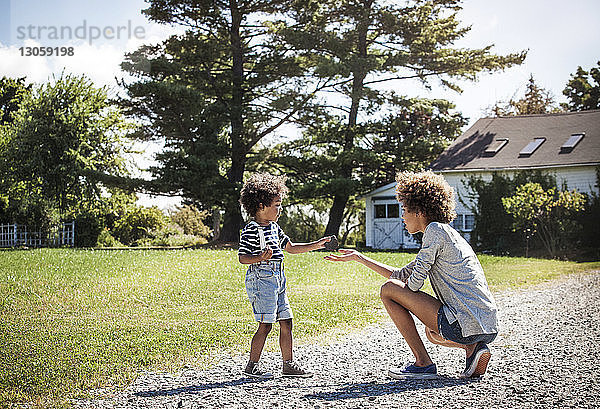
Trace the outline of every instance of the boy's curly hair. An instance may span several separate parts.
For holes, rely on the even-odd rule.
[[[403,203],[406,209],[415,212],[423,214],[429,222],[449,223],[456,217],[455,208],[454,190],[441,175],[437,175],[430,171],[416,173],[412,172],[402,172],[397,175],[396,179],[397,183],[396,192],[397,200]]]
[[[250,216],[254,217],[259,209],[259,205],[270,206],[273,202],[276,196],[280,196],[282,200],[286,195],[289,189],[285,186],[286,176],[277,176],[265,173],[258,173],[253,175],[247,180],[242,189],[239,202]]]

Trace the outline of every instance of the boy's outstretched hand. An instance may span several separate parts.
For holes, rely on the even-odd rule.
[[[325,249],[330,251],[334,251],[338,250],[339,246],[339,244],[336,236],[329,236],[328,238],[329,240],[323,244]]]
[[[327,236],[322,238],[315,242],[313,243],[316,243],[317,247],[313,247],[313,249],[325,249],[333,251],[337,249],[339,245],[336,236]]]
[[[331,261],[344,261],[342,262],[351,261],[359,261],[361,253],[355,250],[349,249],[339,249],[337,254],[331,254],[324,257],[324,259]]]

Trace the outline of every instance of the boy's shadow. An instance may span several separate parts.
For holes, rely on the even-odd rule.
[[[466,379],[455,377],[440,376],[439,378],[431,380],[415,380],[393,381],[384,384],[380,384],[375,382],[365,383],[350,383],[334,385],[329,385],[325,384],[321,385],[316,384],[303,386],[295,386],[271,384],[271,388],[276,389],[279,387],[284,388],[305,389],[330,389],[325,391],[312,393],[303,396],[308,399],[314,399],[328,401],[334,401],[386,395],[414,390],[441,388],[466,384],[475,381],[472,379]],[[168,389],[162,389],[147,391],[142,391],[135,393],[136,396],[143,397],[151,397],[172,396],[182,394],[192,394],[204,391],[218,388],[231,387],[255,383],[261,383],[266,381],[246,378],[240,378],[234,380],[193,385],[178,388]]]
[[[240,378],[234,380],[193,385],[178,388],[168,389],[162,389],[136,392],[135,395],[141,397],[150,397],[171,396],[185,393],[192,394],[207,390],[241,385],[253,383],[261,383],[267,380],[262,380],[246,378]]]
[[[327,401],[335,401],[360,398],[381,396],[415,390],[442,388],[467,384],[478,379],[469,379],[441,376],[431,380],[406,380],[390,381],[384,384],[380,384],[375,382],[365,383],[353,383],[338,385],[337,390],[320,392],[309,394],[304,396],[305,398],[322,400]]]

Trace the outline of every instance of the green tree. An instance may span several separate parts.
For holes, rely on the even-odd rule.
[[[330,98],[323,100],[323,109],[335,113],[337,120],[311,119],[332,126],[328,137],[334,142],[324,149],[340,159],[331,176],[330,191],[333,197],[325,234],[337,234],[343,219],[344,211],[350,197],[356,193],[361,177],[356,171],[360,163],[356,158],[361,156],[360,150],[362,141],[369,131],[368,123],[376,114],[395,113],[396,102],[402,100],[397,94],[402,80],[419,79],[428,87],[430,79],[437,79],[444,85],[455,90],[460,90],[455,80],[475,80],[479,72],[486,71],[491,72],[519,64],[525,59],[526,51],[502,56],[490,53],[491,46],[480,49],[453,48],[455,42],[465,36],[469,28],[460,26],[457,14],[460,9],[460,1],[446,0],[395,2],[368,0],[319,1],[300,0],[294,3],[294,19],[302,24],[285,30],[288,40],[296,49],[303,50],[306,56],[315,62],[315,75],[335,78],[337,84],[329,90],[338,96],[334,104]],[[395,91],[383,90],[380,85],[394,80]]]
[[[25,85],[25,77],[16,79],[4,77],[0,80],[0,152],[4,151],[8,142],[7,128],[13,121],[12,116],[19,108],[23,100],[31,91],[31,85]],[[11,208],[8,193],[9,188],[7,179],[8,175],[0,172],[0,222],[10,220]],[[0,169],[8,167],[0,164]]]
[[[532,74],[526,86],[525,95],[517,100],[512,98],[507,102],[497,102],[493,107],[488,110],[488,113],[493,116],[529,115],[538,114],[543,114],[555,112],[561,111],[556,103],[551,92],[538,85],[535,80]]]
[[[18,110],[20,105],[23,100],[31,91],[31,85],[25,85],[25,77],[15,79],[6,77],[3,77],[0,81],[0,126],[8,124],[12,122],[12,115]]]
[[[86,204],[101,201],[103,188],[95,174],[125,174],[122,138],[129,126],[119,110],[110,103],[107,88],[94,88],[89,78],[64,75],[51,82],[34,87],[31,93],[25,95],[18,110],[12,113],[12,123],[4,128],[4,141],[0,148],[0,179],[7,194],[12,221],[44,226],[73,215]]]
[[[325,226],[322,221],[321,213],[308,206],[286,206],[282,212],[278,222],[286,233],[293,241],[300,242],[308,242],[316,240],[322,236]]]
[[[569,100],[567,104],[562,104],[563,108],[572,111],[582,111],[600,108],[600,61],[598,61],[597,66],[588,71],[583,70],[581,66],[578,67],[576,73],[572,74],[563,92],[563,93]]]
[[[513,253],[521,248],[520,236],[522,232],[515,232],[513,228],[514,219],[512,215],[507,212],[502,203],[502,198],[511,196],[515,193],[517,186],[523,185],[527,183],[538,183],[546,190],[556,186],[556,180],[553,176],[537,171],[523,171],[511,176],[493,172],[491,180],[487,181],[479,177],[470,177],[462,182],[466,188],[466,196],[458,199],[467,205],[474,215],[475,221],[474,229],[471,235],[471,243],[480,251],[490,251],[495,254]],[[524,231],[526,248],[528,252],[531,232]]]
[[[559,251],[564,249],[574,229],[575,217],[577,213],[584,210],[586,198],[583,194],[573,191],[559,191],[554,188],[544,190],[540,184],[533,183],[518,186],[514,195],[502,199],[503,205],[508,213],[514,217],[513,229],[524,231],[529,229],[538,235],[551,257],[556,257]]]
[[[328,201],[330,208],[336,196],[349,191],[354,192],[345,204],[340,227],[355,225],[350,219],[356,220],[357,207],[349,204],[355,203],[354,197],[394,180],[398,170],[415,170],[423,168],[436,158],[459,133],[466,120],[459,114],[452,112],[453,104],[442,100],[404,99],[396,102],[396,114],[356,126],[354,134],[355,146],[342,155],[346,139],[347,127],[340,117],[329,116],[327,121],[315,121],[307,127],[302,138],[280,145],[275,149],[265,150],[261,161],[275,164],[290,177],[290,195],[293,201],[305,201],[316,198]],[[341,178],[338,170],[348,161],[352,162],[353,178]],[[347,233],[348,229],[341,229],[340,240]]]
[[[160,165],[152,169],[160,190],[180,193],[191,203],[202,209],[225,208],[220,240],[238,241],[242,220],[238,198],[248,157],[259,141],[273,135],[307,105],[313,91],[323,86],[303,78],[307,71],[306,63],[297,57],[277,34],[285,24],[269,23],[268,18],[279,15],[287,10],[289,1],[280,0],[245,2],[235,0],[224,2],[211,0],[195,1],[151,1],[144,13],[153,21],[168,24],[177,24],[189,29],[185,34],[173,36],[157,46],[145,46],[128,56],[122,68],[140,77],[139,81],[126,85],[130,99],[124,102],[130,113],[145,123],[137,137],[164,141],[165,149],[156,157]]]

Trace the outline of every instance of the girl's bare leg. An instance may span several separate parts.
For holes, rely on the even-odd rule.
[[[456,348],[466,349],[468,347],[465,345],[456,343],[452,341],[446,339],[438,333],[432,330],[428,327],[426,327],[425,332],[427,337],[429,341],[435,344],[447,347]]]
[[[466,345],[457,343],[446,339],[436,332],[432,330],[427,326],[425,330],[426,335],[430,342],[443,346],[447,347],[464,349],[466,353],[467,358],[471,356],[477,344],[472,344]]]
[[[415,357],[415,366],[426,366],[431,364],[432,362],[418,333],[411,313],[413,314],[428,327],[437,327],[437,314],[441,305],[440,301],[433,297],[420,291],[414,292],[408,288],[403,282],[396,280],[390,280],[381,287],[381,299],[391,318],[409,346]]]

